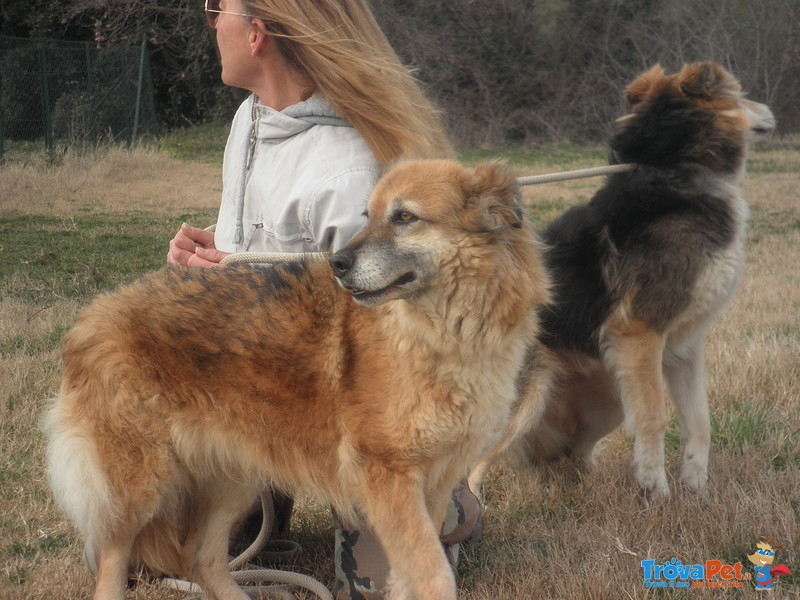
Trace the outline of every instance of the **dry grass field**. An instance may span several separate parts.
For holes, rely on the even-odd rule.
[[[747,269],[740,291],[708,336],[707,363],[713,422],[710,493],[703,499],[681,491],[673,479],[673,498],[649,505],[636,490],[630,469],[631,439],[623,430],[607,438],[594,472],[579,475],[565,463],[529,471],[498,464],[486,480],[485,542],[467,550],[459,566],[460,597],[468,600],[569,599],[800,598],[800,169],[800,146],[774,143],[757,150],[750,159],[746,193],[752,205]],[[94,583],[81,562],[82,542],[51,500],[43,467],[44,441],[38,427],[41,413],[59,383],[59,341],[83,305],[96,293],[161,266],[170,236],[184,219],[200,225],[212,222],[219,195],[219,165],[178,161],[157,151],[115,151],[90,156],[65,155],[57,165],[34,161],[0,166],[0,535],[0,596],[3,600],[88,598]],[[774,591],[757,592],[749,579],[742,586],[710,589],[646,589],[641,560],[664,564],[675,558],[686,566],[717,560],[726,565],[744,564],[743,573],[753,573],[747,558],[762,534],[783,543],[777,558],[795,573],[780,579]],[[333,533],[327,509],[301,502],[292,525],[293,535],[305,548],[292,568],[332,584]],[[587,201],[600,181],[593,179],[524,189],[532,220],[542,225],[574,203]],[[508,156],[509,163],[522,175],[603,164],[603,152],[559,150],[537,156]],[[128,598],[160,600],[185,597],[153,583],[132,589]],[[667,441],[669,474],[675,476],[680,461],[680,430],[674,420]]]

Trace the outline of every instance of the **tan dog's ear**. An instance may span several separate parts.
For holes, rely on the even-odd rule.
[[[473,172],[469,183],[468,202],[474,205],[476,212],[476,224],[480,229],[488,231],[496,231],[509,226],[520,228],[524,218],[521,202],[519,187],[516,179],[508,168],[499,162],[489,162],[478,165]]]
[[[630,108],[634,107],[645,99],[652,91],[656,83],[665,80],[665,74],[663,69],[660,64],[656,64],[650,69],[638,77],[626,89],[625,98]]]

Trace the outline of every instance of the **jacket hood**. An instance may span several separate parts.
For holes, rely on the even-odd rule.
[[[350,123],[338,116],[326,98],[318,93],[306,100],[288,107],[281,111],[277,111],[264,105],[254,97],[253,104],[253,121],[258,121],[256,129],[258,139],[279,139],[291,137],[308,129],[314,125],[321,125],[351,127]]]

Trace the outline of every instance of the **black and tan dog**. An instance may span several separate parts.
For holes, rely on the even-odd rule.
[[[129,565],[140,564],[199,582],[210,599],[245,598],[227,572],[228,532],[266,483],[288,491],[312,494],[345,514],[358,508],[384,546],[392,571],[392,598],[438,600],[456,598],[454,579],[438,538],[448,498],[470,463],[497,442],[507,423],[514,392],[513,381],[523,359],[525,343],[535,324],[529,307],[548,300],[548,282],[533,233],[522,218],[514,176],[496,164],[469,170],[447,161],[401,163],[381,178],[370,200],[368,226],[350,245],[330,259],[261,269],[167,269],[94,301],[65,338],[63,386],[47,417],[49,474],[55,496],[80,530],[99,567],[95,599],[123,599]]]
[[[504,445],[523,439],[522,451],[529,459],[552,458],[567,453],[587,464],[597,442],[625,421],[634,435],[634,473],[640,486],[658,496],[670,494],[664,464],[664,436],[667,423],[665,382],[683,425],[685,451],[680,481],[691,490],[702,491],[706,485],[710,430],[704,371],[704,332],[735,292],[744,266],[744,243],[748,209],[741,190],[748,144],[753,134],[773,129],[775,120],[767,107],[744,99],[738,80],[716,63],[702,62],[685,66],[680,72],[668,77],[658,65],[639,77],[626,90],[630,113],[621,119],[610,146],[617,162],[637,164],[633,171],[612,175],[588,204],[572,208],[545,230],[546,263],[554,279],[554,303],[540,310],[542,334],[529,347],[528,365],[520,377],[521,400]],[[489,463],[484,461],[473,468],[471,487],[477,489]]]

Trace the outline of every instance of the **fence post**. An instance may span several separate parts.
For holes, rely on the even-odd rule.
[[[53,136],[50,112],[49,83],[49,79],[46,40],[42,39],[40,43],[39,50],[39,58],[40,74],[42,89],[42,110],[45,132],[45,144],[47,151],[51,152],[53,149]]]
[[[90,42],[84,42],[84,49],[87,78],[87,96],[89,104],[89,123],[87,123],[89,130],[89,137],[93,145],[97,140],[97,131],[96,122],[94,118],[94,87],[93,64],[92,56],[94,51]]]
[[[4,112],[1,106],[0,108],[0,165],[2,165],[4,160]]]
[[[0,165],[2,165],[4,161],[4,143],[5,139],[4,120],[4,112],[3,106],[0,106]],[[0,82],[0,98],[3,98],[3,90],[2,86],[3,84],[1,79]]]
[[[144,83],[144,72],[147,44],[146,39],[143,35],[140,52],[138,79],[135,108],[134,121],[131,137],[130,147],[133,147],[136,143],[140,118],[142,97],[142,90]]]

